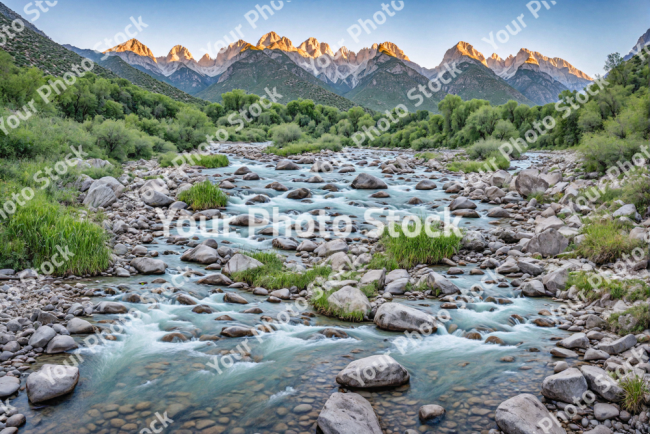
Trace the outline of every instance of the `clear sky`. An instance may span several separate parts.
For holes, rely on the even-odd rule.
[[[426,67],[434,67],[440,63],[446,50],[462,40],[470,43],[487,57],[494,52],[504,58],[524,47],[548,56],[563,58],[590,75],[601,74],[607,54],[614,52],[627,53],[650,26],[650,2],[646,0],[547,0],[548,10],[542,3],[528,0],[407,0],[393,2],[398,11],[387,1],[389,13],[374,15],[383,8],[381,0],[274,0],[278,9],[265,20],[259,13],[255,23],[256,6],[271,5],[271,0],[60,0],[33,23],[58,43],[69,44],[82,48],[99,47],[102,51],[114,45],[116,35],[131,23],[130,17],[139,18],[147,25],[135,37],[150,48],[156,56],[166,55],[172,46],[180,44],[187,47],[197,60],[227,34],[239,27],[245,41],[255,44],[263,34],[273,31],[292,40],[296,46],[311,36],[336,48],[339,41],[352,51],[385,41],[395,42],[414,62]],[[36,5],[24,0],[2,0],[7,6],[29,19],[37,15],[24,11],[37,9]],[[507,40],[501,32],[502,43],[496,35],[509,24],[512,31],[517,29],[510,23],[520,15],[527,26]],[[368,34],[359,27],[348,30],[360,21],[375,18],[382,23],[382,14],[386,20]],[[528,6],[539,10],[536,19]],[[490,32],[494,33],[494,45],[486,41],[490,39]],[[138,30],[133,26],[128,29],[132,35]]]

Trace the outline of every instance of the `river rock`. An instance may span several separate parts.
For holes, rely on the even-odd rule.
[[[153,190],[149,190],[141,195],[141,198],[144,203],[152,207],[163,207],[168,206],[174,203],[174,199],[173,199],[166,195],[160,192]]]
[[[602,343],[598,344],[597,349],[602,350],[606,352],[611,355],[619,354],[633,347],[637,342],[635,335],[631,334],[612,342],[608,343]]]
[[[312,197],[311,191],[309,189],[305,188],[301,188],[293,190],[287,194],[287,198],[289,199],[300,200]]]
[[[263,266],[263,263],[255,259],[245,255],[237,253],[227,263],[225,267],[223,268],[222,273],[228,275],[239,272],[257,268]]]
[[[286,237],[275,238],[272,242],[272,246],[278,249],[283,250],[297,250],[299,244],[295,239]]]
[[[205,276],[197,281],[198,284],[214,285],[219,286],[229,286],[233,284],[233,281],[224,274],[213,274]]]
[[[360,395],[353,393],[337,393],[331,395],[323,407],[317,421],[318,428],[325,434],[382,434],[378,419],[369,402]]]
[[[606,371],[596,366],[590,365],[584,365],[579,368],[587,382],[589,389],[596,393],[608,401],[614,402],[618,401],[623,397],[624,393],[623,389],[618,385],[616,381],[611,378]]]
[[[544,379],[542,385],[541,394],[547,398],[561,401],[572,404],[574,399],[582,399],[583,394],[588,390],[587,382],[581,371],[575,368],[570,368],[560,373],[549,376]]]
[[[336,240],[329,241],[318,246],[314,251],[319,257],[328,257],[336,253],[341,252],[348,252],[349,247],[344,239],[334,239]]]
[[[522,293],[528,297],[542,297],[546,295],[544,286],[541,281],[536,280],[532,280],[525,283],[521,286]]]
[[[346,387],[361,388],[396,387],[408,383],[410,376],[406,369],[388,355],[376,355],[353,361],[344,368],[336,377],[336,382]]]
[[[477,205],[473,202],[468,199],[468,198],[461,196],[460,196],[453,200],[449,206],[449,209],[452,211],[459,209],[476,209]]]
[[[318,244],[317,244],[310,240],[305,240],[300,243],[296,249],[296,251],[301,252],[311,252],[315,251],[318,247]]]
[[[566,338],[565,338],[558,343],[562,347],[570,349],[578,348],[585,349],[589,348],[589,340],[585,333],[576,333]]]
[[[3,399],[14,394],[20,387],[20,381],[18,378],[10,376],[4,376],[0,378],[0,398]]]
[[[569,275],[569,272],[567,268],[563,268],[548,274],[542,278],[542,281],[545,286],[550,292],[555,293],[558,291],[565,291]]]
[[[221,334],[222,336],[234,338],[244,337],[249,336],[253,336],[253,331],[249,328],[238,326],[233,326],[222,329]]]
[[[554,422],[554,418],[540,401],[534,396],[530,394],[520,394],[501,403],[496,410],[496,422],[500,430],[507,434],[566,434],[566,431],[560,426]],[[543,421],[548,421],[548,423],[542,422]]]
[[[47,326],[40,326],[34,333],[29,340],[28,344],[34,348],[44,348],[57,334],[51,327]]]
[[[358,289],[351,286],[345,286],[329,296],[327,300],[330,306],[334,308],[342,314],[346,314],[354,312],[361,312],[365,317],[371,309],[370,303],[366,295]]]
[[[379,307],[375,315],[374,322],[380,329],[395,331],[417,331],[425,334],[429,334],[437,330],[437,326],[433,317],[426,313],[411,307],[396,303],[385,303]]]
[[[75,367],[71,367],[60,365],[44,364],[39,371],[31,373],[27,379],[26,385],[29,401],[35,404],[49,400],[72,392],[75,388],[79,379],[79,369]]]
[[[123,314],[128,312],[128,309],[123,305],[116,302],[112,302],[104,301],[97,304],[94,308],[94,312],[101,314]]]
[[[421,406],[418,413],[419,415],[419,419],[423,422],[425,422],[436,419],[443,416],[445,413],[445,409],[441,406],[432,404],[430,405],[425,405]]]
[[[512,179],[511,174],[504,170],[499,170],[492,175],[490,179],[491,186],[503,187],[509,185]]]
[[[550,228],[541,233],[534,236],[526,246],[526,251],[529,253],[538,253],[546,257],[551,257],[563,252],[569,246],[569,241],[559,232],[556,229]]]
[[[324,161],[320,160],[322,161],[316,161],[313,165],[310,170],[311,172],[320,173],[330,173],[334,171],[334,167],[330,162]]]
[[[102,207],[107,208],[118,200],[112,189],[107,186],[99,186],[89,191],[84,199],[83,204],[89,207],[96,208]]]
[[[278,162],[275,168],[275,170],[300,170],[300,166],[299,166],[290,160],[285,159]]]
[[[384,285],[386,274],[384,269],[379,270],[370,270],[365,273],[361,279],[359,284],[363,287],[375,283],[379,291],[384,287]]]
[[[216,262],[221,259],[216,249],[203,244],[197,246],[192,249],[185,252],[181,257],[181,261],[194,262],[206,265],[212,264]]]
[[[433,181],[429,180],[421,180],[415,187],[416,190],[432,190],[437,188],[437,186]]]
[[[387,189],[388,187],[386,183],[382,180],[374,176],[364,173],[360,173],[354,180],[350,186],[354,189]]]
[[[145,257],[136,258],[131,261],[130,264],[133,267],[139,272],[144,275],[159,274],[165,274],[167,266],[163,260],[156,259]]]
[[[524,198],[537,193],[544,193],[549,186],[548,182],[540,177],[540,172],[536,169],[526,169],[519,173],[515,180],[515,187],[518,193]]]
[[[227,292],[224,296],[224,302],[230,303],[243,304],[248,304],[248,302],[245,298],[238,294],[233,292]]]
[[[487,246],[484,236],[478,231],[467,231],[464,235],[461,242],[462,247],[470,250],[483,252]]]
[[[70,334],[90,334],[94,332],[93,325],[89,322],[80,318],[72,318],[67,324],[66,328]]]
[[[64,335],[57,335],[49,342],[46,348],[46,354],[56,354],[65,352],[74,349],[78,348],[78,346],[74,339],[70,336]]]
[[[619,416],[619,412],[618,408],[611,404],[603,403],[594,403],[594,417],[599,421],[603,421],[607,419],[611,419]]]

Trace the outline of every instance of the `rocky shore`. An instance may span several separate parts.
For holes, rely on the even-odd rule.
[[[328,278],[318,277],[305,288],[270,289],[232,280],[234,274],[264,266],[244,249],[209,238],[165,234],[165,223],[174,225],[178,219],[229,221],[232,227],[249,230],[268,223],[222,208],[193,212],[177,196],[205,179],[218,182],[222,190],[246,199],[246,205],[265,206],[271,195],[246,195],[246,182],[261,178],[245,165],[227,176],[212,176],[199,166],[161,168],[155,160],[125,163],[122,178],[80,178],[75,186],[80,192],[79,200],[90,212],[103,211],[113,253],[111,266],[98,276],[41,277],[33,270],[0,270],[0,362],[0,398],[9,405],[23,390],[32,404],[48,403],[75,390],[81,376],[74,362],[60,363],[61,354],[120,338],[110,328],[116,315],[128,314],[130,304],[174,303],[191,306],[196,315],[217,313],[171,277],[200,278],[196,283],[224,295],[225,303],[248,304],[247,295],[257,296],[259,304],[243,312],[260,315],[256,327],[225,325],[218,336],[172,329],[160,339],[164,342],[235,340],[276,329],[271,318],[264,318],[265,303],[312,302],[318,289],[331,292],[327,299],[339,316],[362,311],[364,322],[398,337],[425,330],[457,333],[457,326],[405,302],[433,300],[449,313],[484,303],[497,307],[512,303],[511,298],[485,295],[485,288],[510,288],[517,297],[547,297],[565,308],[541,310],[534,316],[511,315],[510,323],[568,331],[551,351],[554,374],[546,377],[534,393],[523,393],[473,412],[480,404],[469,401],[467,410],[452,402],[419,402],[417,412],[403,417],[414,422],[409,434],[426,431],[456,433],[459,419],[478,418],[469,432],[517,434],[540,433],[650,433],[648,408],[644,404],[635,415],[627,411],[622,400],[625,393],[616,380],[631,373],[647,379],[650,372],[650,331],[616,334],[613,330],[636,330],[639,319],[625,312],[648,303],[649,293],[634,302],[608,293],[588,298],[578,287],[569,285],[571,272],[596,273],[613,281],[649,282],[648,259],[599,264],[564,253],[584,240],[581,230],[594,215],[624,222],[631,227],[628,237],[647,241],[650,224],[649,212],[621,202],[612,210],[575,201],[586,189],[604,184],[606,178],[582,171],[573,153],[540,154],[533,168],[521,170],[515,178],[510,171],[459,176],[445,169],[457,152],[426,161],[408,152],[383,152],[384,159],[372,158],[377,152],[346,152],[344,164],[340,154],[324,151],[319,154],[285,158],[264,154],[259,147],[238,144],[220,147],[219,152],[263,164],[280,172],[310,168],[310,175],[301,181],[333,193],[346,186],[367,193],[379,203],[388,198],[387,183],[412,182],[421,196],[410,199],[409,204],[425,204],[429,210],[449,208],[452,216],[467,219],[491,218],[488,225],[465,225],[460,251],[438,264],[421,264],[409,269],[372,269],[367,265],[384,250],[376,233],[360,216],[351,216],[352,231],[347,238],[319,237],[333,225],[318,226],[314,237],[280,236],[272,239],[272,246],[283,254],[284,269],[300,274],[322,264],[332,267]],[[294,411],[305,424],[284,427],[284,432],[313,432],[316,426],[325,434],[396,432],[364,390],[391,389],[400,392],[413,374],[389,355],[374,355],[350,361],[334,378],[341,390],[330,395],[323,407]],[[136,432],[144,427],[137,422],[152,419],[156,405],[105,410],[77,432]],[[178,433],[250,432],[208,412],[175,427]],[[95,280],[157,275],[153,283],[161,285],[144,294],[131,284],[98,285]],[[0,407],[0,434],[14,434],[27,420],[16,408]],[[265,188],[300,203],[310,203],[313,193],[309,188],[290,189],[270,178]],[[486,330],[464,330],[462,337],[489,345],[511,345]],[[453,282],[460,275],[484,276],[481,284],[467,289]],[[204,269],[171,269],[167,256]],[[347,338],[345,331],[334,327],[322,332],[329,339]],[[425,194],[433,189],[446,192],[445,199],[430,203]],[[339,173],[341,181],[327,185],[320,173]],[[307,313],[293,320],[310,325],[318,313]],[[361,289],[373,284],[378,293],[369,297]],[[383,177],[363,173],[369,167],[380,169]],[[256,236],[268,240],[271,233],[263,229]],[[506,355],[501,362],[512,363],[515,358]],[[530,196],[545,196],[541,204]],[[183,414],[180,406],[168,414]],[[92,301],[96,296],[110,300]],[[37,423],[31,432],[40,432]]]

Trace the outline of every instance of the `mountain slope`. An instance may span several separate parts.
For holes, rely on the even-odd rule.
[[[513,77],[506,80],[506,82],[536,104],[543,105],[550,103],[554,103],[558,101],[560,92],[569,89],[561,83],[555,80],[549,75],[540,71],[539,65],[527,63],[519,68]]]
[[[427,87],[428,79],[405,65],[397,58],[386,54],[380,53],[368,63],[368,66],[358,85],[344,96],[358,104],[379,111],[391,110],[401,104],[405,105],[411,113],[420,110],[426,110],[437,112],[437,103],[444,97],[443,93],[434,94],[431,98],[425,98],[423,103],[419,107],[414,106],[417,101],[409,99],[408,94],[411,89],[416,89],[420,85]]]
[[[0,3],[0,14],[5,16],[10,22],[16,19],[20,19],[26,27],[36,33],[49,39],[46,34],[39,29],[28,19],[23,18],[22,16],[15,12],[2,3]],[[27,11],[31,14],[32,11]]]
[[[214,102],[221,101],[221,94],[237,89],[243,89],[250,93],[256,94],[261,96],[266,94],[267,87],[271,92],[274,88],[283,97],[276,102],[284,104],[299,98],[311,99],[317,104],[322,104],[336,107],[342,110],[347,110],[353,107],[354,103],[319,86],[303,79],[292,73],[286,65],[286,59],[281,62],[274,60],[263,51],[255,50],[246,50],[241,55],[238,60],[229,67],[219,78],[218,82],[200,92],[195,96]],[[283,53],[277,52],[283,57]]]
[[[645,34],[641,36],[637,42],[637,43],[633,48],[624,58],[626,61],[630,59],[639,52],[639,50],[646,46],[650,44],[650,29],[648,29],[648,30]]]
[[[70,53],[93,60],[96,64],[93,73],[99,68],[108,70],[116,75],[111,78],[124,78],[146,90],[168,96],[178,101],[204,105],[205,101],[195,98],[172,85],[161,81],[147,72],[144,72],[130,65],[119,57],[115,56],[109,56],[106,60],[102,60],[103,54],[92,50],[80,49],[70,45],[66,45],[61,47]],[[79,65],[80,59],[75,61]]]

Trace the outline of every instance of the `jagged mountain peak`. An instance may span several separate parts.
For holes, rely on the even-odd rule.
[[[319,42],[316,38],[310,37],[299,45],[298,49],[303,51],[312,57],[316,58],[326,54],[334,56],[329,44]]]
[[[504,60],[498,55],[499,54],[493,53],[490,58],[490,59],[501,62],[502,61]]]
[[[133,38],[123,43],[104,51],[104,53],[111,52],[119,53],[129,51],[141,56],[147,57],[151,58],[154,62],[158,62],[157,61],[152,52],[147,46],[143,44],[137,39]]]
[[[214,65],[215,61],[215,59],[212,59],[207,53],[198,61],[198,65],[204,67],[209,67]]]
[[[167,62],[184,61],[194,60],[194,58],[187,48],[180,45],[175,45],[169,52],[166,58]]]
[[[470,44],[464,41],[460,41],[446,52],[441,63],[439,67],[445,64],[445,63],[450,64],[458,61],[465,57],[472,59],[479,62],[488,68],[488,64],[486,60],[484,55],[477,50]]]
[[[258,42],[257,46],[267,47],[272,45],[273,44],[278,42],[282,39],[276,32],[272,31],[262,36]]]
[[[391,42],[384,42],[379,45],[378,51],[383,52],[387,54],[402,60],[411,61],[400,48],[395,44]]]

